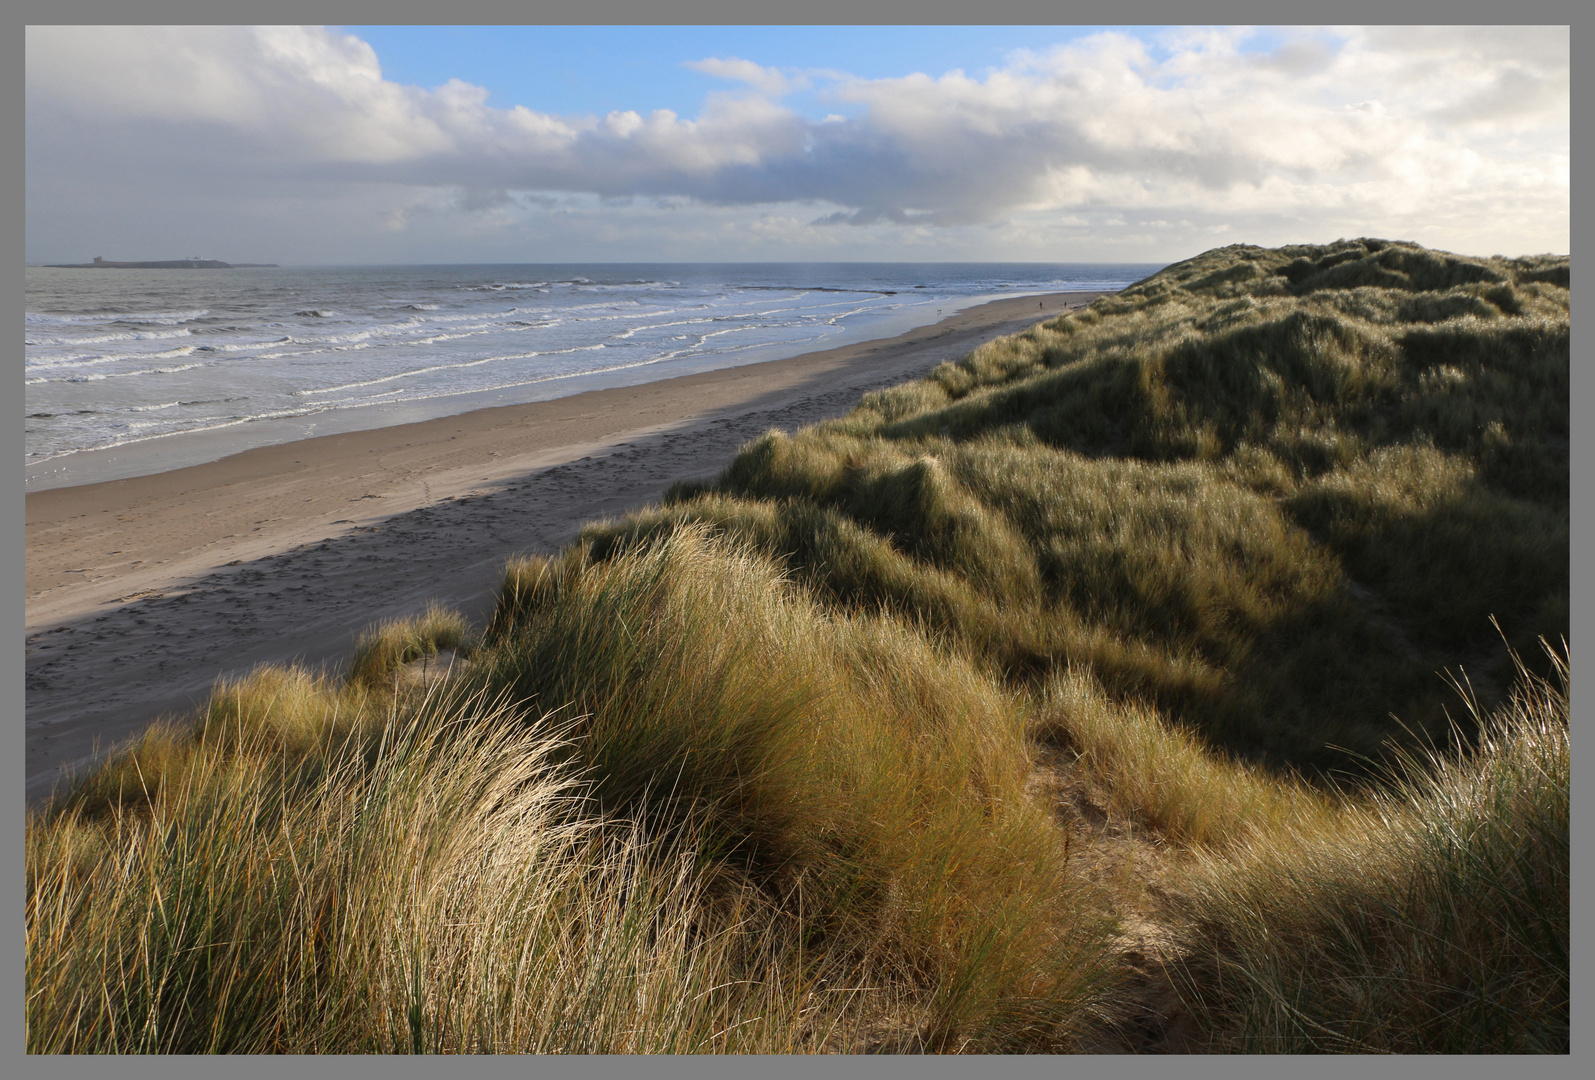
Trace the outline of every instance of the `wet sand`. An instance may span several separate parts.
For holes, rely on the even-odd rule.
[[[164,714],[181,713],[203,699],[216,678],[282,660],[334,665],[347,655],[358,632],[374,622],[417,612],[432,598],[458,607],[478,623],[485,620],[503,563],[514,552],[553,552],[589,521],[653,503],[674,480],[715,475],[741,444],[775,426],[788,431],[848,411],[866,391],[917,377],[989,340],[1105,295],[1094,292],[994,300],[893,338],[667,380],[248,450],[217,461],[143,477],[32,492],[26,494],[26,772],[29,803],[47,794],[64,768],[79,767]]]

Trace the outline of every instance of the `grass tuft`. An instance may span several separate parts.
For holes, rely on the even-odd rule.
[[[390,680],[399,668],[418,659],[435,656],[440,649],[464,650],[469,642],[470,628],[462,614],[431,602],[421,616],[389,621],[362,634],[356,644],[348,675],[351,684],[373,687]]]
[[[1274,1052],[1423,1053],[1567,1053],[1570,1043],[1569,893],[1570,873],[1568,678],[1565,653],[1547,652],[1556,681],[1546,680],[1519,664],[1519,681],[1507,702],[1485,715],[1471,694],[1464,699],[1481,734],[1473,751],[1408,752],[1390,786],[1327,822],[1292,822],[1242,852],[1204,861],[1192,878],[1188,906],[1201,929],[1182,972],[1189,998],[1201,1008],[1217,1049]]]

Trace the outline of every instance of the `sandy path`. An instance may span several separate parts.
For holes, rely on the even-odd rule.
[[[62,770],[202,698],[218,676],[277,661],[336,662],[347,654],[355,634],[374,621],[415,612],[433,597],[484,620],[504,559],[514,551],[550,552],[569,539],[583,522],[654,502],[672,480],[715,474],[743,442],[774,426],[788,430],[848,411],[865,391],[915,377],[989,339],[1103,294],[1080,293],[993,301],[899,336],[783,360],[369,431],[333,435],[245,452],[211,463],[145,477],[29,493],[26,497],[26,765],[29,802],[46,794]]]

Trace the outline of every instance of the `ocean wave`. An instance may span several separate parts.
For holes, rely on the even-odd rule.
[[[255,340],[239,342],[222,342],[195,346],[194,351],[217,355],[239,353],[254,350],[271,345],[287,344],[293,340],[290,336],[285,335],[263,340]]]
[[[80,384],[157,374],[170,374],[205,367],[205,362],[179,365],[155,367],[116,372],[79,372],[65,376],[38,376],[24,379],[24,385],[59,384]]]
[[[625,312],[616,310],[620,303],[641,305],[647,302],[633,298],[625,301],[607,300],[578,304],[569,304],[559,308],[560,313],[568,313],[588,311],[605,311],[614,313],[614,317],[627,318],[641,317],[672,309],[663,305],[651,305],[648,311]]]
[[[592,375],[600,375],[646,367],[684,356],[693,351],[690,347],[637,361],[549,373],[527,378],[413,395],[404,399],[407,404],[472,394],[484,393]],[[456,366],[477,366],[496,361],[513,360],[597,350],[604,346],[594,345],[561,350],[485,358]],[[375,404],[367,395],[346,400],[322,403],[322,409],[339,410]],[[361,388],[366,382],[314,391],[297,391],[295,395],[308,396]],[[285,410],[271,415],[307,415],[321,409],[307,408],[301,411]],[[720,351],[729,353],[744,351],[756,345],[729,348]],[[394,379],[421,372],[415,371],[389,376]],[[443,368],[457,365],[439,365]]]
[[[382,325],[411,326],[455,323],[481,319],[481,325],[485,326],[497,321],[505,320],[523,309],[513,308],[503,312],[475,311],[441,315],[413,316],[403,324],[378,324]]]
[[[511,325],[510,321],[494,318],[484,318],[481,312],[466,315],[427,319],[415,318],[402,323],[378,323],[340,333],[322,334],[301,334],[289,335],[293,343],[332,346],[367,341],[377,338],[409,339],[417,340],[432,331],[448,326],[455,331],[472,332],[489,332]]]
[[[606,347],[601,343],[556,350],[546,350],[487,357],[453,363],[432,365],[377,377],[318,389],[301,389],[292,391],[290,396],[307,397],[358,389],[440,371],[466,369],[501,362],[570,354],[596,350]]]
[[[73,383],[102,381],[111,379],[128,378],[158,374],[172,374],[204,367],[204,363],[189,364],[151,368],[120,372],[108,372],[86,373],[59,380],[53,380]]]
[[[886,296],[898,295],[898,290],[820,286],[759,285],[751,284],[725,284],[723,288],[734,290],[791,292],[804,294],[812,292],[854,294],[872,294]]]
[[[826,325],[835,326],[843,319],[851,315],[863,314],[871,310],[866,308],[856,308],[852,310],[840,312],[828,317],[824,320]]]
[[[448,332],[442,332],[402,335],[389,328],[376,327],[350,334],[324,337],[290,337],[288,343],[306,348],[259,353],[254,359],[266,360],[298,357],[323,353],[341,353],[361,351],[377,348],[412,348],[497,333],[522,333],[527,330],[544,328],[542,324],[518,322],[494,322],[472,326],[453,328]],[[409,327],[411,331],[424,329],[420,327]]]
[[[552,288],[562,287],[586,290],[631,290],[649,288],[679,288],[680,282],[638,279],[618,282],[598,282],[585,278],[572,278],[530,282],[495,282],[473,285],[456,286],[464,291],[536,290],[546,292]]]
[[[638,334],[653,330],[659,330],[682,326],[700,325],[706,322],[719,321],[729,318],[741,318],[737,316],[711,316],[636,326],[612,335],[611,340],[627,340]]]
[[[205,347],[186,345],[171,349],[124,353],[71,355],[55,357],[29,358],[25,363],[25,371],[53,370],[63,368],[88,367],[130,361],[146,361],[184,357]]]
[[[29,324],[52,325],[82,325],[117,322],[140,323],[159,325],[172,325],[208,315],[209,309],[189,309],[173,311],[131,311],[109,310],[93,313],[71,313],[25,312],[25,322]]]
[[[187,336],[192,332],[188,328],[179,329],[135,331],[131,330],[81,336],[49,336],[27,341],[26,344],[37,347],[60,346],[82,346],[122,340],[159,340]]]
[[[471,394],[491,392],[586,376],[602,375],[652,366],[689,355],[710,335],[705,335],[696,345],[636,361],[541,375],[531,378],[483,386],[477,386],[419,396],[409,401],[422,401]],[[760,347],[761,343],[725,348],[713,351],[721,353],[737,353]],[[584,351],[597,347],[586,347],[580,350],[561,350],[565,352]],[[731,328],[718,334],[734,332],[735,328]],[[351,403],[348,407],[357,407],[357,403]]]

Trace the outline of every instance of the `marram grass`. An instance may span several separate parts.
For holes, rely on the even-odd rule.
[[[1570,760],[1566,660],[1552,653],[1552,681],[1524,672],[1510,700],[1489,716],[1477,716],[1479,741],[1469,754],[1436,750],[1406,757],[1404,774],[1374,796],[1322,819],[1293,820],[1221,858],[1205,858],[1193,869],[1186,901],[1199,930],[1180,975],[1205,1012],[1218,1049],[1272,1052],[1430,1053],[1569,1053]]]
[[[445,608],[368,630],[338,679],[275,666],[218,686],[197,716],[160,725],[30,813],[27,826],[27,1032],[31,1052],[1048,1052],[1157,1045],[1137,1024],[1148,992],[1183,1002],[1188,1048],[1274,1052],[1566,1052],[1569,1046],[1567,656],[1568,605],[1568,259],[1475,259],[1372,239],[1320,246],[1220,248],[860,402],[847,417],[750,441],[719,477],[676,484],[661,506],[590,526],[562,553],[510,559],[492,621],[479,631]],[[1096,827],[1056,802],[1047,776],[1102,797]],[[1151,927],[1161,946],[1151,970],[1137,945]]]

